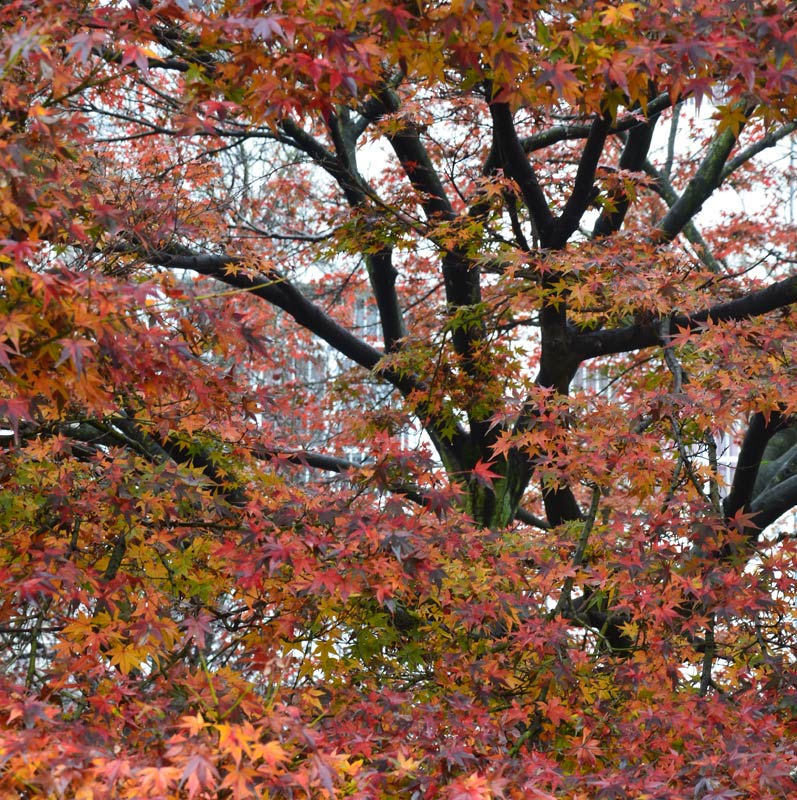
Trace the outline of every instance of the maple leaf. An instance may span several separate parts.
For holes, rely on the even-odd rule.
[[[496,462],[489,462],[485,463],[482,459],[479,459],[471,471],[471,473],[476,479],[479,484],[488,488],[493,488],[493,479],[500,478],[501,475],[491,470],[490,465]]]
[[[255,786],[254,781],[255,776],[252,770],[247,769],[242,771],[238,769],[232,769],[227,771],[220,785],[220,789],[229,789],[232,793],[232,797],[236,800],[244,800],[251,797]]]
[[[179,769],[175,767],[169,766],[149,767],[145,766],[138,771],[138,783],[144,795],[150,794],[156,796],[163,795],[167,796],[170,791],[177,783],[180,773]]]
[[[117,666],[124,675],[128,674],[131,670],[136,669],[147,659],[148,655],[147,650],[137,646],[120,643],[111,647],[108,652],[111,663]]]
[[[600,12],[601,21],[604,26],[611,26],[623,21],[633,21],[636,11],[639,7],[639,4],[635,2],[625,2],[613,7],[607,8]]]
[[[272,740],[265,743],[259,743],[252,746],[252,755],[253,759],[261,759],[268,769],[272,771],[278,770],[283,764],[289,760],[289,755],[278,741]]]
[[[84,374],[86,360],[91,357],[91,353],[96,347],[96,343],[87,339],[77,338],[59,339],[62,348],[58,359],[55,364],[56,368],[68,360],[74,365],[75,371],[79,376]]]
[[[541,62],[541,70],[537,78],[538,84],[549,83],[560,97],[570,97],[574,88],[578,83],[575,72],[578,68],[578,65],[561,60],[552,64],[545,62]]]
[[[274,38],[284,38],[285,35],[278,16],[269,14],[269,15],[259,17],[252,21],[252,34],[259,37],[269,44]]]
[[[182,773],[179,784],[186,787],[188,797],[193,798],[200,794],[213,788],[219,778],[219,774],[213,762],[205,755],[201,753],[194,753],[189,758]]]
[[[98,759],[101,774],[108,783],[110,788],[130,777],[131,773],[130,760],[125,758],[115,758],[104,762],[100,759]]]
[[[717,134],[721,133],[728,129],[734,136],[738,136],[741,128],[747,123],[749,116],[748,111],[743,107],[739,105],[719,105],[717,111],[717,117],[719,121],[717,128]]]
[[[0,400],[0,417],[8,420],[15,435],[18,431],[20,422],[31,417],[31,401],[24,397],[9,398],[11,399]]]
[[[190,736],[196,736],[211,724],[205,721],[201,713],[198,712],[195,716],[183,716],[180,722],[180,726],[186,729]]]
[[[562,701],[559,697],[554,696],[545,702],[540,706],[546,719],[550,721],[554,727],[558,726],[562,722],[570,721],[572,718],[572,712]]]
[[[212,631],[211,625],[212,619],[208,613],[200,612],[183,620],[180,626],[184,632],[187,639],[193,640],[200,647],[204,646],[206,638]]]
[[[123,67],[133,64],[140,70],[146,73],[149,67],[149,59],[156,55],[149,47],[143,47],[133,44],[129,44],[122,51],[120,64]]]
[[[473,773],[462,779],[457,779],[449,788],[448,796],[453,800],[490,800],[494,795],[486,778],[478,773]]]

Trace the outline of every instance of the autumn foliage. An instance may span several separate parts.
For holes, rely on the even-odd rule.
[[[797,227],[796,220],[797,10],[786,0],[529,1],[257,0],[8,0],[0,12],[0,797],[61,799],[438,798],[457,800],[528,798],[783,798],[797,795]]]

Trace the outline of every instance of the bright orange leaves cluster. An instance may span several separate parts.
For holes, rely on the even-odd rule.
[[[739,0],[684,2],[293,0],[126,0],[76,3],[10,0],[0,10],[0,796],[59,800],[243,800],[254,797],[471,800],[537,798],[783,798],[797,792],[797,537],[789,513],[797,504],[797,352],[793,137],[797,124],[797,20],[792,3]]]

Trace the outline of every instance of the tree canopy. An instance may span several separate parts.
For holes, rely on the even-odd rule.
[[[797,128],[797,10],[786,1],[450,0],[162,0],[8,0],[0,12],[0,793],[23,798],[447,798],[781,798],[797,792],[797,528],[797,301],[794,132]]]

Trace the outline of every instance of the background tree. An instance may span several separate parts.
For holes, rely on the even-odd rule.
[[[795,537],[792,523],[777,522],[796,505],[794,164],[786,155],[797,124],[797,19],[786,2],[545,3],[153,2],[59,4],[19,0],[2,4],[0,163],[0,412],[5,421],[0,482],[0,635],[2,642],[0,785],[10,797],[90,797],[781,797],[795,791]]]

